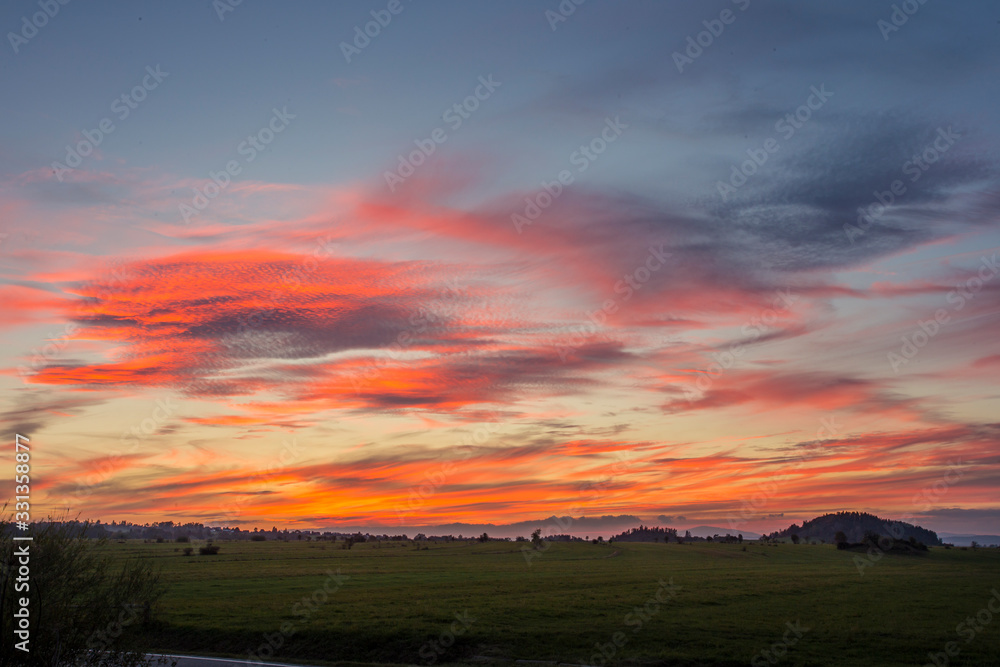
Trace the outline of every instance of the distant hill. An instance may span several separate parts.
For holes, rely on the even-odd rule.
[[[836,542],[836,532],[841,531],[846,535],[848,542],[855,543],[861,542],[868,531],[884,536],[907,540],[912,537],[917,541],[929,546],[941,545],[943,543],[935,532],[906,522],[884,519],[872,514],[857,512],[840,512],[833,514],[827,514],[805,522],[801,526],[794,524],[783,530],[770,534],[769,538],[787,538],[796,533],[801,539],[821,539],[828,543]]]

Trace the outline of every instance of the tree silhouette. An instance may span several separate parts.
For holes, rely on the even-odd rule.
[[[540,549],[543,543],[541,536],[541,529],[537,529],[531,533],[531,541],[535,549]]]

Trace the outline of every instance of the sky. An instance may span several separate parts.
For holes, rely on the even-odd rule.
[[[571,515],[591,532],[616,515],[679,528],[704,524],[765,533],[834,510],[866,511],[948,532],[1000,533],[1000,336],[1000,164],[1000,4],[985,2],[600,1],[425,2],[408,0],[284,3],[234,0],[118,3],[13,0],[0,8],[0,113],[0,401],[6,438],[30,437],[32,516],[305,528],[381,526],[400,532],[446,524],[504,524]]]

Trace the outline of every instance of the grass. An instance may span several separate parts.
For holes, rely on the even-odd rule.
[[[745,665],[785,637],[789,622],[808,628],[777,662],[782,665],[924,665],[950,641],[961,650],[953,665],[1000,665],[1000,613],[967,642],[955,627],[987,606],[994,588],[1000,590],[1000,550],[933,549],[923,556],[885,556],[859,574],[853,560],[860,555],[824,545],[743,546],[722,544],[624,544],[554,543],[527,564],[517,543],[444,543],[418,551],[409,543],[359,544],[349,551],[324,542],[223,542],[219,555],[184,557],[174,544],[106,544],[122,557],[151,558],[160,568],[168,590],[158,607],[151,637],[157,649],[245,657],[271,638],[279,646],[272,659],[423,664],[471,661],[476,656],[602,665],[601,644],[611,656],[609,664]],[[656,602],[661,579],[679,587],[673,600]],[[451,625],[460,630],[451,645],[437,650],[429,641],[448,642]],[[344,578],[339,585],[326,573],[339,571]]]

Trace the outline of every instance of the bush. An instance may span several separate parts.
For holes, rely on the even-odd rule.
[[[258,533],[256,533],[251,536],[251,541],[262,542],[262,541],[266,541],[266,536],[262,534]]]
[[[193,548],[191,547],[185,547],[183,551],[183,555],[186,556],[191,556],[193,552]]]
[[[190,539],[187,535],[177,536],[176,541],[178,543],[190,543]]]
[[[17,663],[35,665],[72,665],[79,666],[118,665],[133,667],[150,664],[143,632],[135,632],[128,626],[139,626],[148,620],[148,612],[163,593],[158,575],[147,562],[130,560],[120,564],[112,553],[94,547],[105,544],[105,540],[89,540],[83,537],[93,525],[88,522],[34,524],[31,529],[32,543],[14,542],[13,536],[19,533],[9,521],[0,518],[0,600],[10,600],[14,597],[16,551],[30,544],[30,597],[31,601],[30,660]],[[14,647],[17,641],[13,611],[5,606],[0,621],[0,630],[5,638],[0,645],[0,665],[12,665],[22,653]]]
[[[202,555],[215,555],[219,553],[220,547],[217,545],[212,545],[210,544],[199,548],[199,553]]]

